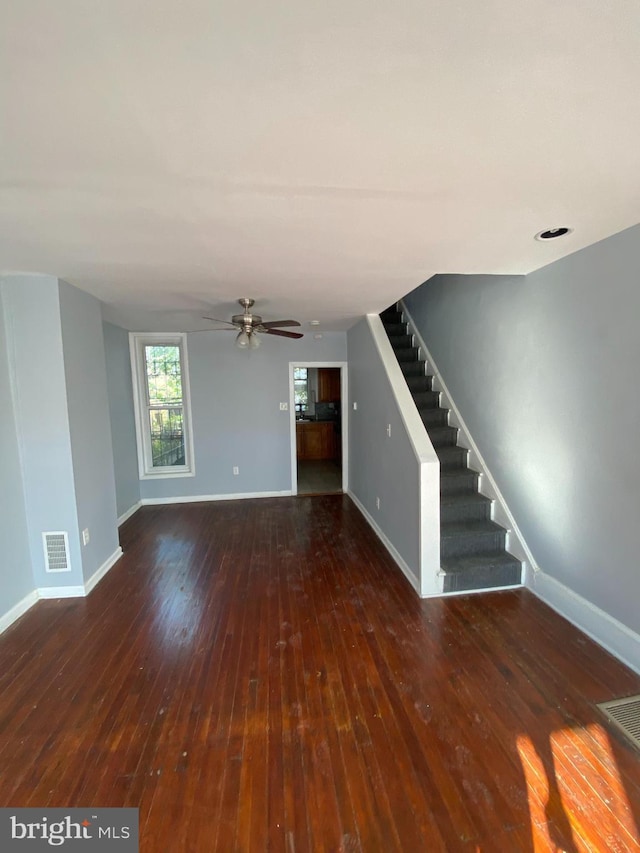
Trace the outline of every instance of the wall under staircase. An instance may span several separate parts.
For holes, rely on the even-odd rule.
[[[439,461],[424,429],[378,314],[365,317],[347,332],[349,404],[343,415],[349,419],[349,452],[348,493],[419,595],[423,597],[441,594],[439,531]]]
[[[458,429],[449,423],[449,411],[441,406],[440,393],[433,388],[433,376],[427,373],[426,364],[403,316],[396,305],[381,314],[381,318],[408,388],[440,462],[440,545],[442,592],[474,591],[517,586],[522,583],[522,563],[506,550],[507,530],[492,519],[492,500],[478,492],[478,473],[470,468],[468,463],[469,451],[458,445]]]

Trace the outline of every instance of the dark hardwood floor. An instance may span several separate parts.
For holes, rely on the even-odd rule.
[[[607,726],[593,703],[640,692],[640,679],[523,590],[420,602],[349,498],[341,495],[142,508],[120,529],[125,555],[86,600],[42,601],[0,637],[0,806],[139,806],[142,851],[284,851],[380,851],[610,851],[640,850],[640,755]]]

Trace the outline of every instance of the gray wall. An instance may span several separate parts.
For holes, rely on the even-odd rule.
[[[574,254],[525,277],[437,276],[410,294],[405,300],[461,413],[541,569],[635,631],[640,631],[640,574],[638,555],[640,551],[640,458],[635,447],[640,417],[638,370],[640,363],[640,229],[639,225]]]
[[[0,561],[0,618],[35,588],[31,567],[24,492],[22,482],[18,439],[14,415],[7,347],[3,301],[3,287],[0,283],[0,399],[4,402],[0,408],[0,469],[1,475],[0,498],[0,539],[3,543],[3,552]]]
[[[289,412],[279,411],[279,402],[289,400],[289,362],[346,361],[346,333],[325,333],[321,341],[308,334],[296,341],[275,337],[264,338],[260,349],[254,352],[238,351],[233,344],[233,336],[213,331],[188,335],[188,352],[194,437],[195,477],[176,478],[140,481],[141,498],[160,498],[281,491],[291,490],[291,449]],[[239,477],[232,474],[233,465],[240,467]]]
[[[420,479],[420,468],[400,414],[382,362],[365,318],[347,332],[349,389],[349,490],[355,495],[402,557],[418,582],[420,575],[420,503],[419,499]],[[391,423],[391,439],[387,435],[387,425]],[[380,510],[376,505],[376,497],[380,497]],[[357,411],[352,409],[353,402],[357,402]]]
[[[63,356],[58,285],[57,279],[47,276],[7,276],[3,281],[3,294],[7,334],[9,342],[10,368],[13,378],[16,429],[20,441],[23,482],[30,553],[36,587],[77,586],[83,582],[81,553],[79,543]],[[46,573],[42,540],[43,531],[68,531],[71,571],[62,573]]]
[[[81,291],[64,282],[59,282],[59,289],[64,365],[74,481],[79,530],[89,529],[90,542],[81,549],[84,581],[88,580],[118,548],[116,501],[105,360],[100,302],[92,296]]]
[[[120,327],[105,322],[103,326],[111,431],[113,451],[113,464],[115,480],[117,514],[119,518],[140,501],[140,486],[137,455],[129,342],[128,332]]]

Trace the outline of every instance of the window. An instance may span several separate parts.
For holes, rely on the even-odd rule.
[[[192,452],[192,442],[185,335],[179,334],[168,335],[132,334],[130,338],[140,478],[190,476],[194,474]]]
[[[309,397],[308,374],[307,368],[301,367],[294,367],[294,396],[295,412],[300,413],[307,412],[309,407]]]

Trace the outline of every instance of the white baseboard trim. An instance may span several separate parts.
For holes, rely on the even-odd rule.
[[[46,587],[37,588],[36,592],[39,599],[56,599],[80,597],[84,597],[86,594],[84,585],[78,585],[74,586]]]
[[[129,518],[142,506],[142,502],[139,500],[131,507],[117,519],[117,526],[119,527]]]
[[[24,614],[40,599],[55,599],[85,597],[107,573],[112,566],[119,560],[123,553],[122,548],[118,547],[115,551],[99,568],[84,585],[53,587],[42,587],[32,590],[20,601],[4,614],[0,616],[0,634]]]
[[[0,633],[4,632],[11,625],[36,603],[38,599],[38,594],[36,590],[32,590],[22,599],[18,602],[4,614],[0,618]]]
[[[488,595],[495,592],[512,591],[522,589],[522,584],[511,585],[465,590],[457,590],[444,592],[424,594],[421,598],[446,598],[459,596],[478,595]]]
[[[85,591],[85,595],[88,595],[99,582],[107,573],[114,564],[122,557],[123,553],[122,548],[119,546],[114,552],[96,571],[84,584]]]
[[[141,498],[141,506],[154,505],[165,505],[196,502],[209,502],[263,498],[283,497],[292,495],[292,490],[286,490],[282,491],[273,491],[245,493],[207,495],[201,495],[181,496],[161,498]]]
[[[420,584],[418,579],[392,543],[360,501],[352,491],[348,491],[347,494],[357,507],[403,573],[415,591],[420,595]]]
[[[434,390],[439,390],[443,398],[443,405],[450,410],[450,424],[459,428],[459,445],[470,450],[469,459],[470,467],[480,473],[479,488],[480,493],[494,501],[493,510],[493,520],[508,530],[507,550],[523,563],[523,583],[527,584],[539,569],[519,527],[476,444],[449,391],[406,305],[401,301],[402,310],[419,347],[434,377]]]
[[[537,571],[528,587],[535,595],[600,645],[640,675],[640,636],[610,615],[543,571]]]

